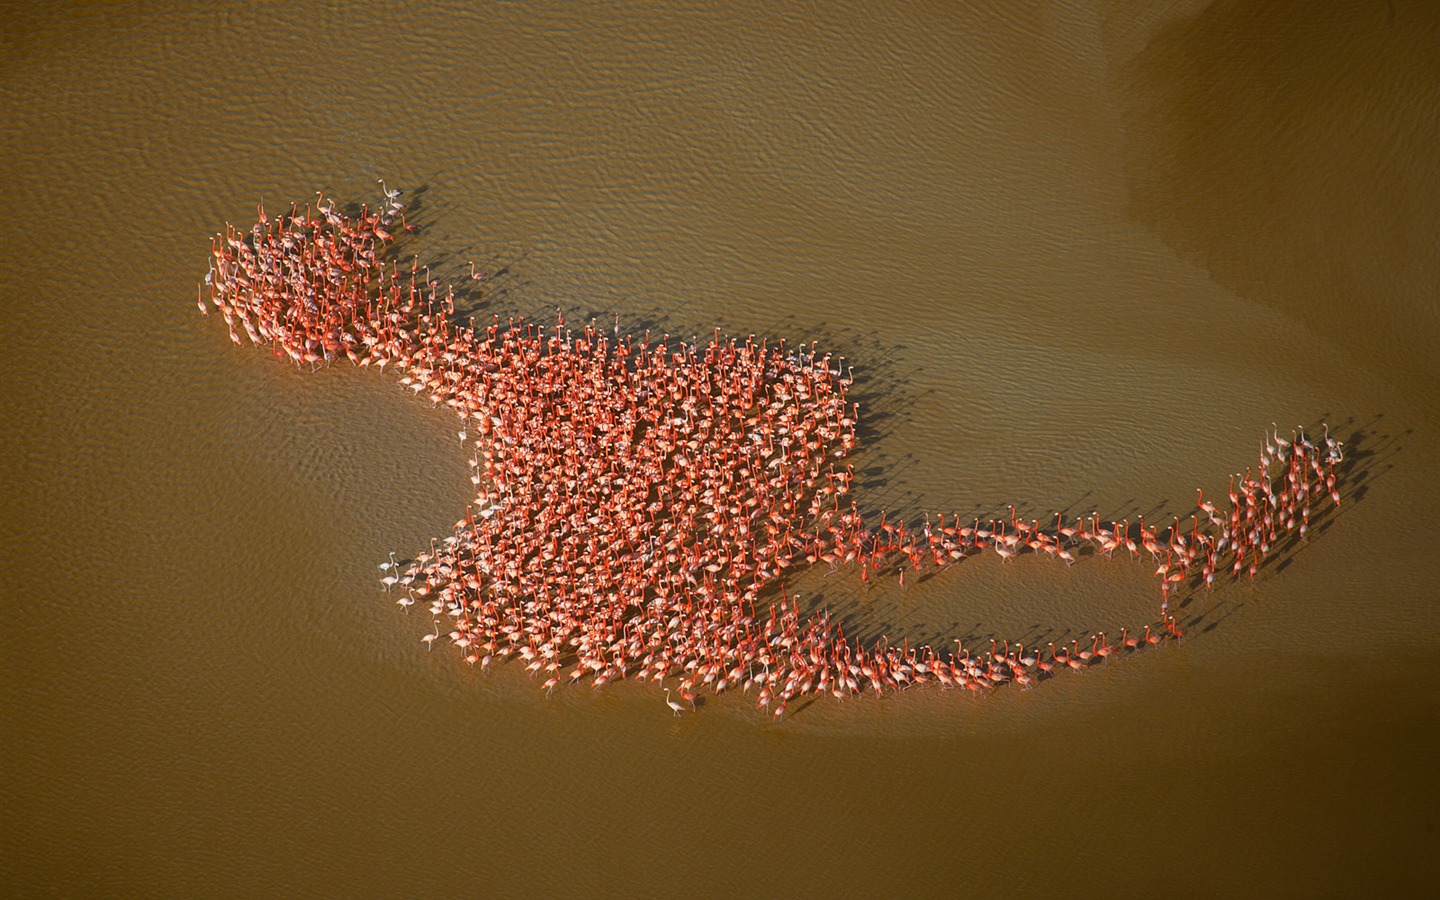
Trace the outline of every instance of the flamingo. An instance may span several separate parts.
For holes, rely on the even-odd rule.
[[[670,687],[664,689],[666,699],[665,700],[666,704],[673,710],[675,717],[679,717],[684,707],[680,702],[670,699]]]

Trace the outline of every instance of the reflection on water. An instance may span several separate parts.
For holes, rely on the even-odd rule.
[[[1174,3],[1161,13],[1101,4],[806,11],[613,5],[578,16],[570,7],[416,5],[363,11],[306,3],[219,13],[12,5],[0,23],[7,217],[0,221],[5,601],[0,607],[0,879],[18,895],[566,893],[870,894],[1062,885],[1093,877],[1129,893],[1304,895],[1411,887],[1435,852],[1437,557],[1426,529],[1440,505],[1434,445],[1435,255],[1435,16],[1428,3],[1385,4]],[[776,727],[724,698],[678,720],[642,686],[541,694],[516,666],[484,677],[419,643],[429,617],[400,611],[374,583],[376,563],[450,529],[468,473],[444,414],[348,366],[309,373],[237,348],[193,310],[209,233],[252,214],[253,197],[373,197],[377,177],[425,188],[421,252],[453,280],[470,259],[499,273],[480,311],[598,313],[640,325],[817,340],[856,363],[856,390],[872,393],[857,494],[893,514],[937,508],[986,517],[1025,497],[1024,515],[1179,516],[1258,454],[1260,428],[1329,421],[1355,449],[1357,495],[1284,567],[1193,601],[1181,645],[983,701],[940,691],[812,706]],[[809,592],[879,633],[1050,634],[1130,618],[1132,597],[1152,608],[1149,574],[1135,565],[1021,566],[1018,560],[858,595],[815,572]]]
[[[1402,379],[1406,389],[1435,397],[1431,361],[1440,355],[1440,256],[1431,237],[1440,231],[1440,144],[1434,138],[1434,112],[1440,102],[1440,6],[1430,3],[1331,3],[1284,5],[1224,2],[1162,28],[1144,50],[1116,70],[1127,100],[1133,213],[1185,257],[1199,263],[1221,284],[1252,300],[1273,304],[1372,369]]]

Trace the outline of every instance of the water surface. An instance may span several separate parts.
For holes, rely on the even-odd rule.
[[[13,3],[0,26],[0,156],[11,213],[0,226],[4,605],[0,873],[16,895],[888,895],[903,891],[1070,890],[1193,896],[1374,894],[1416,885],[1437,848],[1433,754],[1440,704],[1429,669],[1440,630],[1436,434],[1437,266],[1436,15],[1428,5],[1181,3],[1143,15],[1113,3],[825,10],[623,4],[581,14],[564,5],[412,6],[371,11],[299,2],[223,14]],[[212,231],[320,190],[345,202],[376,197],[376,178],[409,187],[425,229],[414,249],[451,279],[472,259],[493,273],[480,313],[589,316],[624,327],[814,339],[852,360],[866,411],[859,491],[868,507],[913,516],[923,511],[1182,515],[1256,458],[1265,426],[1329,423],[1356,451],[1349,496],[1330,527],[1255,582],[1226,586],[1185,606],[1182,644],[983,700],[950,691],[809,706],[772,725],[731,695],[677,720],[647,686],[540,693],[517,667],[483,676],[419,642],[429,617],[401,612],[374,583],[389,550],[418,551],[462,515],[467,471],[448,419],[369,371],[298,372],[262,352],[237,348],[192,305]],[[977,561],[901,591],[812,574],[801,589],[876,633],[1057,638],[1148,619],[1155,592],[1143,565]]]

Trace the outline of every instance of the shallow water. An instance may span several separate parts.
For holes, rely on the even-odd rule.
[[[515,894],[858,895],[1067,887],[1132,895],[1325,895],[1416,886],[1437,846],[1433,754],[1440,704],[1427,667],[1439,647],[1440,556],[1425,525],[1440,512],[1437,430],[1437,146],[1436,15],[1426,3],[1310,6],[1303,17],[1254,3],[1179,3],[1141,16],[1116,4],[843,12],[613,6],[602,12],[515,5],[355,12],[306,3],[226,15],[12,5],[0,25],[0,153],[13,214],[0,225],[3,525],[0,879],[17,895]],[[418,641],[429,619],[397,610],[373,580],[388,550],[419,550],[462,514],[466,469],[446,416],[349,366],[310,374],[229,342],[220,323],[197,316],[191,299],[213,230],[320,190],[343,201],[372,199],[377,177],[409,188],[425,230],[414,250],[456,282],[472,259],[494,274],[477,311],[597,318],[626,327],[813,339],[854,361],[866,428],[858,492],[867,506],[903,515],[936,512],[1181,516],[1257,456],[1264,427],[1329,422],[1354,450],[1349,495],[1328,528],[1254,582],[1226,586],[1184,607],[1185,641],[1025,690],[816,702],[772,724],[729,695],[677,720],[644,685],[540,694],[517,667],[484,676]],[[902,591],[813,572],[798,587],[874,633],[1057,638],[1150,619],[1156,594],[1144,565],[972,562]]]

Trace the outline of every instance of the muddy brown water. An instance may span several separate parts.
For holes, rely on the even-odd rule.
[[[1437,844],[1435,652],[1440,651],[1437,430],[1440,20],[1432,3],[1379,4],[1119,3],[821,8],[641,4],[340,7],[300,2],[227,12],[10,4],[0,18],[0,190],[10,211],[0,226],[4,605],[0,605],[0,880],[8,896],[822,896],[1060,890],[1140,896],[1374,896],[1423,883]],[[429,617],[400,612],[374,581],[388,551],[418,551],[462,513],[466,470],[448,419],[374,374],[342,366],[310,374],[233,344],[192,303],[212,231],[320,190],[344,202],[375,198],[377,177],[410,189],[424,231],[412,248],[452,279],[472,260],[496,274],[476,301],[482,313],[591,316],[611,325],[815,340],[852,361],[866,412],[859,492],[869,508],[915,517],[926,511],[1183,515],[1256,457],[1264,427],[1328,422],[1353,449],[1346,503],[1318,535],[1260,575],[1184,606],[1185,641],[1043,684],[981,698],[934,691],[805,707],[772,724],[732,694],[676,719],[650,685],[540,693],[516,666],[484,676],[419,641]],[[972,562],[904,590],[811,572],[799,588],[871,634],[1057,639],[1149,619],[1155,597],[1145,565],[1090,560],[1072,569],[1020,560]]]

